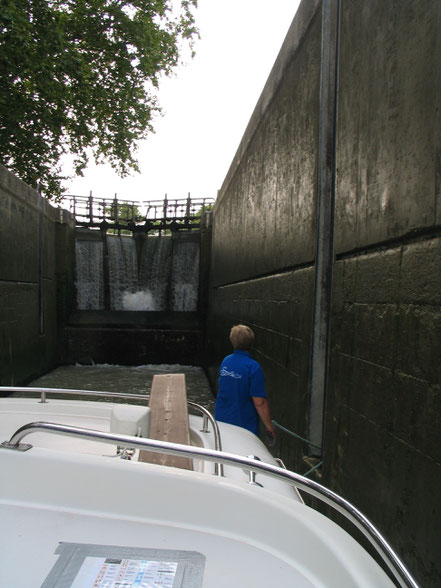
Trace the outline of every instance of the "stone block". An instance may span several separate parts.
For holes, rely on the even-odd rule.
[[[400,281],[400,301],[406,304],[413,304],[441,306],[441,239],[437,238],[425,240],[407,245],[403,248]]]
[[[403,373],[425,381],[438,386],[441,381],[440,345],[441,319],[441,309],[437,307],[406,305],[400,305],[397,312],[396,367]]]
[[[421,586],[436,587],[440,582],[440,576],[438,567],[441,550],[441,535],[439,531],[438,521],[441,520],[441,506],[439,498],[441,491],[441,466],[439,462],[434,462],[429,458],[417,452],[407,453],[404,446],[401,446],[402,450],[396,457],[397,467],[406,463],[405,471],[412,484],[407,484],[403,492],[406,502],[403,514],[405,526],[398,542],[400,552],[410,569],[416,574],[416,578]]]
[[[332,313],[341,313],[343,309],[345,300],[344,291],[344,262],[340,261],[341,262],[335,262],[333,270],[332,287]]]
[[[398,298],[399,279],[400,275],[401,253],[401,248],[391,248],[393,249],[383,250],[373,253],[358,256],[357,261],[355,300],[360,303],[384,303],[388,304],[396,302]]]
[[[327,402],[329,407],[328,414],[337,418],[341,405],[349,405],[349,400],[353,394],[353,389],[357,387],[357,382],[354,377],[355,363],[353,358],[345,353],[341,353],[338,348],[333,347],[330,354],[328,384]]]
[[[354,342],[353,355],[358,358],[383,366],[391,368],[395,366],[396,361],[395,357],[397,344],[397,305],[393,304],[356,304],[354,307]]]
[[[343,307],[340,313],[334,313],[331,317],[331,345],[339,351],[350,356],[354,354],[356,334],[355,326],[356,314],[356,306],[353,304],[346,303]]]
[[[266,329],[258,327],[255,331],[256,337],[255,349],[258,353],[271,358],[275,363],[286,368],[288,363],[288,359],[290,343],[290,338],[282,333],[270,329]]]
[[[426,381],[417,379],[398,372],[395,376],[390,389],[390,393],[394,399],[394,404],[391,408],[391,432],[417,451],[435,462],[441,463],[441,446],[439,442],[441,427],[441,386],[428,386]]]
[[[303,340],[297,337],[289,337],[288,356],[286,366],[288,370],[304,381],[307,376],[310,360],[310,339]]]
[[[400,410],[397,400],[396,391],[393,386],[394,378],[394,374],[391,369],[372,363],[360,360],[352,359],[352,383],[347,401],[348,406],[352,409],[381,428],[391,431],[393,416],[396,410]]]

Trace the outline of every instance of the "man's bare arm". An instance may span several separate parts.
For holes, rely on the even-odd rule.
[[[267,398],[259,397],[252,397],[253,399],[254,405],[257,411],[259,416],[263,423],[266,429],[274,433],[274,428],[272,424],[272,420],[271,418],[269,404]]]

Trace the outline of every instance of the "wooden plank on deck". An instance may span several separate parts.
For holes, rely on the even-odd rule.
[[[153,379],[149,404],[151,412],[150,438],[169,442],[190,445],[190,435],[186,388],[185,374],[167,374],[165,375],[155,375]],[[183,469],[193,469],[192,459],[186,457],[174,456],[142,450],[139,456],[139,461],[177,467]]]

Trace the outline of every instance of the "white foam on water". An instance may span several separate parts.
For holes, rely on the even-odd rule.
[[[122,297],[122,305],[124,310],[141,311],[154,311],[158,310],[156,302],[150,290],[146,289],[141,291],[133,292],[127,291],[123,292]]]

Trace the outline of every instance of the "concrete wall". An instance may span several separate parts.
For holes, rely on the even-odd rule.
[[[440,417],[441,411],[441,221],[440,37],[441,5],[437,0],[342,0],[336,164],[335,247],[329,376],[326,398],[322,482],[351,500],[374,521],[399,552],[424,587],[441,585],[441,509],[438,497],[441,492]],[[230,350],[228,335],[231,325],[242,321],[256,330],[255,356],[264,368],[274,420],[303,437],[308,436],[311,339],[313,316],[316,232],[321,40],[321,0],[303,0],[217,199],[214,215],[208,342],[211,356],[210,371],[213,381],[220,361]],[[277,453],[301,474],[311,466],[306,445],[280,432]]]
[[[317,166],[320,71],[320,40],[321,21],[318,1],[302,4],[252,118],[218,197],[214,212],[210,311],[208,325],[208,339],[213,361],[209,369],[213,377],[222,356],[230,350],[228,334],[233,323],[244,322],[256,331],[255,356],[264,366],[274,417],[285,426],[304,435],[307,418],[308,367],[310,353],[314,270],[313,263],[315,246],[316,206],[315,198]],[[283,456],[289,463],[298,463],[302,460],[303,446],[281,440]]]
[[[73,289],[73,278],[67,267],[72,267],[73,235],[67,213],[61,217],[59,211],[51,206],[34,191],[0,165],[0,385],[20,385],[49,370],[57,364],[58,348],[60,340],[62,322],[70,311]]]

